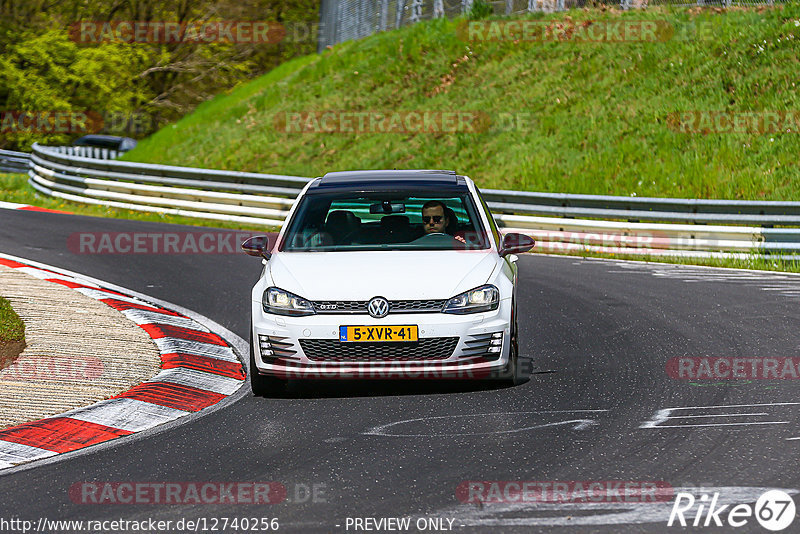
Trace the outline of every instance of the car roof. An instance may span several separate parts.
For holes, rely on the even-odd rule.
[[[131,150],[137,145],[137,141],[132,138],[108,135],[96,134],[91,134],[80,137],[71,144],[74,146],[87,146],[101,148],[108,148],[116,150],[125,151]]]
[[[312,183],[311,188],[329,188],[355,189],[411,186],[416,187],[437,187],[450,188],[467,185],[463,177],[451,170],[367,170],[365,171],[349,171],[331,172],[316,180]]]

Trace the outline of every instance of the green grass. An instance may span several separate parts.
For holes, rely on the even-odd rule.
[[[0,343],[4,342],[23,341],[25,329],[24,324],[16,313],[12,308],[10,303],[7,299],[0,297]]]
[[[28,177],[23,174],[0,174],[0,201],[24,204],[82,215],[102,217],[198,226],[219,228],[264,231],[274,231],[274,228],[240,223],[201,219],[190,217],[113,208],[98,205],[78,203],[47,196],[40,194],[27,183]]]
[[[675,132],[669,125],[671,114],[684,111],[800,111],[800,45],[800,5],[793,2],[777,8],[720,12],[651,7],[644,11],[578,10],[535,17],[542,20],[662,20],[680,30],[703,23],[708,32],[655,43],[469,42],[458,36],[459,21],[435,20],[336,46],[325,53],[293,60],[260,78],[205,103],[192,114],[141,142],[125,159],[142,161],[315,177],[331,170],[386,168],[451,168],[474,177],[480,187],[558,192],[696,198],[764,199],[781,200],[796,199],[800,188],[798,161],[800,138],[797,134],[690,134]],[[273,122],[277,113],[325,110],[368,111],[476,111],[496,117],[498,113],[530,113],[531,123],[522,130],[485,133],[288,133],[279,131]]]

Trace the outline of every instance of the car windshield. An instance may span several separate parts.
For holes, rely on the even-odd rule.
[[[280,250],[289,251],[422,250],[486,249],[490,246],[469,192],[434,193],[386,191],[369,193],[319,193],[306,195],[301,201],[287,231]]]

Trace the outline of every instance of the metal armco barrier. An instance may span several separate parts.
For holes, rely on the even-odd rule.
[[[800,202],[737,201],[623,197],[491,190],[482,191],[499,225],[507,231],[515,230],[533,236],[538,242],[535,250],[547,252],[590,251],[648,255],[673,255],[703,257],[765,253],[777,257],[796,257],[800,252],[800,228],[773,228],[777,226],[800,226]],[[311,178],[126,162],[110,159],[116,154],[92,152],[92,158],[78,147],[47,147],[35,144],[29,159],[29,183],[40,193],[68,200],[114,207],[260,225],[278,226],[282,224],[298,193]]]
[[[4,150],[0,150],[0,172],[23,173],[27,172],[30,159],[30,154],[21,152],[17,152]]]

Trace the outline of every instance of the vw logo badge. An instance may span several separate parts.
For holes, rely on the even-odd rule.
[[[381,297],[375,297],[369,301],[367,306],[367,310],[370,315],[375,318],[383,318],[388,314],[389,310],[389,303],[385,298]]]

